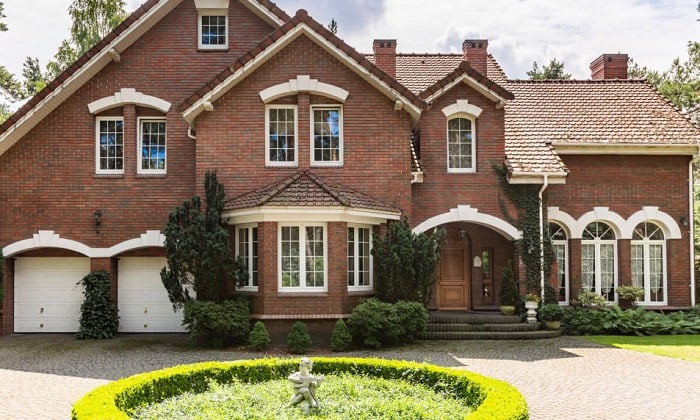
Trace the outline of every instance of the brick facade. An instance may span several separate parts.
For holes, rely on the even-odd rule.
[[[247,60],[276,39],[268,39],[262,48],[258,43],[276,30],[237,1],[230,1],[228,51],[197,51],[197,13],[192,0],[186,0],[127,49],[61,104],[0,158],[0,246],[6,247],[31,238],[40,231],[49,231],[94,250],[104,250],[141,237],[148,231],[162,231],[171,210],[194,194],[201,194],[205,172],[215,170],[230,199],[271,184],[306,169],[328,182],[341,185],[401,210],[413,227],[463,206],[477,211],[482,220],[454,220],[442,224],[451,240],[465,241],[468,251],[465,262],[471,289],[465,309],[497,309],[501,272],[507,260],[518,260],[509,235],[498,230],[506,224],[500,210],[498,184],[492,164],[502,164],[506,155],[506,108],[467,83],[459,83],[426,104],[419,118],[411,115],[396,97],[402,93],[392,76],[362,76],[374,65],[360,61],[336,38],[325,44],[303,33],[224,93],[213,105],[213,111],[201,113],[192,126],[197,140],[190,138],[182,104],[195,93],[202,95],[222,81],[214,77],[237,60]],[[550,185],[547,190],[548,204],[576,219],[598,207],[606,207],[624,219],[650,205],[677,221],[688,220],[688,156],[635,156],[567,155],[562,158],[569,171],[565,185]],[[327,292],[310,294],[278,292],[278,221],[259,221],[259,290],[251,293],[254,317],[278,324],[271,327],[279,337],[295,318],[317,323],[322,329],[332,328],[332,320],[349,313],[360,300],[372,293],[347,291],[347,221],[327,221]],[[271,102],[298,106],[297,166],[290,168],[265,166],[265,108],[260,91],[304,75],[350,92],[345,103],[301,90]],[[88,103],[113,95],[125,87],[172,103],[167,114],[130,103],[107,110],[100,115],[124,116],[124,175],[95,175],[95,116],[88,111]],[[447,120],[441,109],[464,100],[483,111],[475,120],[476,173],[447,173]],[[340,167],[314,167],[311,162],[311,105],[342,104],[344,164]],[[142,116],[165,116],[167,123],[167,175],[137,174],[138,118]],[[667,240],[668,306],[689,305],[690,252],[688,227],[682,226],[682,238]],[[13,332],[14,257],[83,255],[73,250],[50,246],[11,255],[5,260],[3,333]],[[118,258],[130,256],[163,256],[163,250],[146,237],[142,245],[111,255],[102,251],[91,259],[91,268],[110,270],[114,297],[118,299]],[[488,63],[487,40],[479,40],[479,44],[465,44],[465,56],[485,76]],[[425,181],[412,184],[409,150],[412,132],[420,133],[420,161]],[[580,239],[569,240],[571,294],[580,288]],[[629,238],[617,241],[619,284],[630,284]],[[386,40],[375,61],[392,75],[397,74],[394,40]],[[474,264],[487,252],[492,268],[487,272]],[[102,211],[100,226],[95,226],[94,211]],[[522,277],[522,266],[516,262],[514,269]],[[337,47],[342,52],[334,55],[328,50]],[[421,101],[409,95],[403,101]]]

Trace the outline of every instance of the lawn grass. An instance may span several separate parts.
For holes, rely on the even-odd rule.
[[[660,336],[589,336],[581,337],[587,340],[596,343],[634,351],[642,352],[685,360],[700,362],[700,335],[664,335]]]

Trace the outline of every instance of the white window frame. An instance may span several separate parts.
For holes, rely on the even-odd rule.
[[[298,166],[299,152],[299,138],[298,121],[299,117],[297,105],[265,105],[265,158],[266,166],[275,167],[294,167]],[[270,124],[269,111],[272,109],[294,109],[295,149],[294,160],[281,162],[270,160]]]
[[[138,133],[137,152],[137,174],[167,174],[168,149],[168,144],[167,137],[168,139],[167,117],[138,117],[137,120]],[[165,122],[165,165],[164,169],[143,169],[142,164],[143,158],[142,154],[143,140],[143,135],[142,124],[145,122]]]
[[[198,49],[203,50],[228,50],[229,46],[229,38],[230,34],[228,13],[228,9],[202,9],[198,10],[197,17],[198,43]],[[224,44],[203,44],[203,37],[202,18],[206,16],[223,16],[225,19],[225,27],[226,35]]]
[[[344,145],[343,122],[343,109],[342,105],[334,104],[322,105],[314,105],[310,107],[310,161],[312,166],[323,167],[339,167],[343,166],[343,160],[344,152],[343,154]],[[339,159],[336,161],[319,161],[315,160],[315,150],[314,133],[315,125],[314,112],[318,110],[338,110],[339,140]]]
[[[257,229],[258,241],[257,241],[259,245],[260,231],[256,222],[251,224],[243,224],[235,226],[235,254],[237,259],[240,255],[240,230],[246,229],[248,233],[247,255],[248,255],[246,263],[247,263],[249,279],[248,278],[249,284],[242,286],[237,286],[235,290],[257,292],[259,287],[259,278],[260,250],[258,245],[258,285],[252,285],[253,281],[253,271],[254,252],[253,229]]]
[[[569,305],[570,287],[569,267],[568,242],[568,236],[565,229],[559,224],[555,222],[551,222],[549,223],[557,225],[566,236],[566,239],[552,239],[552,247],[559,246],[563,247],[564,259],[564,278],[565,296],[564,300],[557,302],[561,305]],[[557,279],[557,285],[559,280],[559,273],[556,273]],[[559,291],[557,288],[557,296],[559,295]],[[556,250],[555,252],[555,259],[556,257]],[[557,260],[557,266],[559,266],[558,262]]]
[[[105,116],[103,117],[96,117],[95,122],[95,150],[96,174],[114,174],[123,175],[126,164],[126,152],[124,142],[125,133],[124,120],[123,116]],[[122,124],[122,169],[101,169],[100,166],[100,145],[100,123],[103,121],[120,121]]]
[[[609,304],[617,303],[618,274],[619,272],[618,261],[617,238],[617,234],[615,239],[611,240],[595,239],[581,239],[581,264],[583,264],[583,249],[584,245],[594,245],[594,292],[602,295],[601,262],[601,245],[613,245],[613,300],[605,300]],[[603,223],[609,227],[615,236],[615,233],[611,225],[607,222],[598,220],[597,222]],[[583,279],[583,274],[582,272],[581,285],[584,288]],[[584,290],[589,290],[586,287]]]
[[[347,223],[348,229],[354,229],[353,254],[353,259],[354,265],[353,269],[354,277],[354,285],[351,287],[348,283],[348,291],[369,291],[373,290],[373,266],[372,245],[372,233],[373,231],[372,226],[368,225]],[[367,229],[369,232],[369,285],[358,285],[359,279],[359,250],[358,231],[360,229]],[[346,243],[350,246],[349,242],[346,238]],[[348,274],[350,271],[350,267],[348,267]]]
[[[644,298],[637,303],[647,306],[665,306],[668,300],[667,267],[666,242],[665,235],[663,240],[639,239],[632,239],[630,242],[631,246],[643,246],[643,257],[644,265],[643,269],[644,283]],[[664,293],[664,299],[661,301],[650,301],[651,294],[650,267],[650,260],[649,249],[650,245],[660,245],[663,258],[662,265],[662,285]],[[663,234],[663,231],[659,225],[655,223],[646,221],[651,224],[653,224],[660,229]],[[630,264],[631,266],[632,253],[630,249]],[[630,274],[632,269],[630,265]]]
[[[477,158],[476,154],[477,150],[476,145],[477,141],[476,118],[472,115],[464,113],[458,113],[449,116],[446,120],[445,126],[446,138],[446,156],[447,160],[446,164],[448,173],[475,173],[477,170]],[[471,153],[472,159],[471,164],[471,168],[450,168],[450,153],[449,146],[450,142],[449,135],[449,125],[450,121],[455,119],[465,119],[471,121],[471,132],[472,136],[471,147]]]
[[[328,234],[327,223],[278,223],[278,237],[277,241],[278,247],[278,289],[280,293],[318,293],[327,292],[328,288]],[[324,273],[324,287],[312,287],[306,286],[306,252],[304,245],[306,241],[306,227],[321,227],[323,231]],[[299,227],[299,277],[300,287],[283,287],[282,278],[282,227]]]

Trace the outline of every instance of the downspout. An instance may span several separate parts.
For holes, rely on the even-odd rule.
[[[548,174],[543,174],[543,184],[539,192],[539,232],[540,254],[540,258],[541,294],[542,302],[544,302],[545,292],[545,274],[544,265],[545,261],[544,256],[544,221],[543,194],[545,190],[548,186]]]
[[[693,165],[700,159],[700,155],[694,155],[689,162],[688,178],[689,186],[689,232],[690,254],[690,298],[691,306],[695,306],[696,302],[695,277],[695,252],[694,229],[694,182]]]

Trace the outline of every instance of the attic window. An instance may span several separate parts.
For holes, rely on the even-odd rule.
[[[224,50],[228,49],[228,0],[195,0],[195,4],[198,12],[198,48],[201,50]]]

